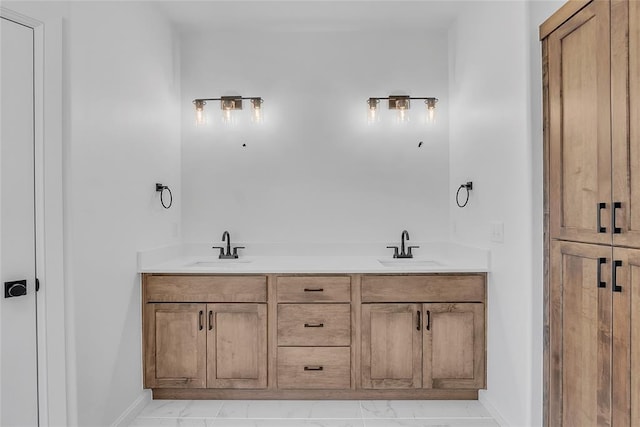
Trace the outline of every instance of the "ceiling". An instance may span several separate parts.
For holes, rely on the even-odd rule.
[[[351,31],[372,30],[377,31],[420,30],[443,30],[449,27],[466,2],[460,1],[440,1],[436,0],[406,1],[374,1],[360,0],[350,1],[328,0],[323,1],[303,0],[274,1],[264,0],[248,1],[244,0],[226,1],[215,0],[185,1],[157,1],[160,9],[176,26],[180,31],[230,31],[234,30],[247,31],[305,32],[324,31]]]

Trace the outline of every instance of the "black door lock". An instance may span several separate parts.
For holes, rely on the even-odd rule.
[[[23,296],[27,294],[27,280],[20,280],[18,281],[4,282],[5,288],[5,298],[9,298],[14,297]]]

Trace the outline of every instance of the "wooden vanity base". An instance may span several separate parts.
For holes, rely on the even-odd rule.
[[[478,391],[486,385],[485,307],[486,303],[486,273],[362,274],[265,274],[240,275],[188,274],[143,274],[144,387],[153,390],[154,399],[465,399],[478,399]]]
[[[202,389],[168,389],[152,389],[153,399],[190,400],[224,399],[229,400],[353,400],[478,400],[478,390],[439,390],[435,389],[395,390],[256,390]]]

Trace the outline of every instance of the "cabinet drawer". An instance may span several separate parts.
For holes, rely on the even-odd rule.
[[[267,302],[266,276],[205,276],[187,275],[183,276],[177,275],[145,275],[145,302]]]
[[[485,302],[485,274],[448,275],[444,274],[436,275],[400,276],[383,275],[377,276],[362,276],[362,302]]]
[[[284,347],[278,349],[278,364],[277,383],[279,389],[350,389],[350,347]]]
[[[351,341],[351,331],[350,304],[278,304],[278,345],[283,346],[349,346]]]
[[[351,299],[351,279],[347,276],[326,276],[322,277],[304,276],[285,276],[277,278],[277,282],[278,302],[349,302]]]

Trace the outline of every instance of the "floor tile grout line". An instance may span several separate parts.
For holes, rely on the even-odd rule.
[[[226,400],[221,400],[220,403],[221,401],[220,408],[219,406],[218,410],[215,415],[214,420],[217,419],[225,404]]]

